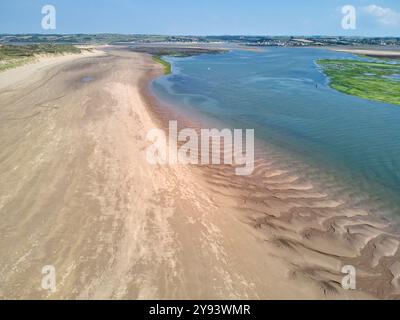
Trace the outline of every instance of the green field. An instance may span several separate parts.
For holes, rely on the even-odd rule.
[[[80,53],[81,49],[71,45],[40,44],[33,45],[0,45],[0,71],[2,71],[19,66],[32,61],[39,55],[51,54]]]
[[[367,62],[352,60],[318,60],[317,62],[322,68],[331,81],[330,83],[331,87],[341,92],[352,95],[371,100],[400,105],[400,64],[391,64],[383,62]]]
[[[172,67],[170,63],[162,59],[162,57],[157,55],[158,56],[153,56],[154,61],[163,65],[164,67],[164,74],[167,75],[172,73]]]

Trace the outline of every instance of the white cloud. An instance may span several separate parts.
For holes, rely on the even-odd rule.
[[[400,13],[390,8],[384,8],[373,4],[363,8],[364,12],[376,18],[379,23],[386,26],[400,26]]]

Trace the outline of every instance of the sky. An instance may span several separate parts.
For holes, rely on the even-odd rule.
[[[297,35],[368,36],[400,36],[400,0],[394,0],[245,0],[53,0],[0,0],[0,33],[56,33],[61,34],[84,33],[160,34],[167,35]],[[56,30],[46,30],[42,28],[42,9],[43,5],[53,5],[56,10]],[[352,5],[356,10],[356,30],[342,29],[342,8],[346,5]]]

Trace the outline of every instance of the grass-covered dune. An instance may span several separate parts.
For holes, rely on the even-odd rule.
[[[172,73],[172,67],[170,63],[162,58],[161,56],[157,55],[155,56],[153,56],[154,61],[163,65],[164,69],[164,74],[167,75]]]
[[[367,99],[393,104],[400,105],[400,65],[386,63],[384,62],[366,62],[354,60],[331,60],[318,60],[317,62],[322,68],[331,81],[330,83],[331,87],[341,92]]]
[[[80,53],[82,50],[72,45],[45,44],[36,44],[34,45],[0,45],[0,71],[12,68],[30,62],[40,55],[47,55],[45,54],[53,55],[71,53]]]
[[[153,60],[163,65],[164,67],[164,73],[167,75],[172,73],[172,67],[170,63],[162,58],[164,56],[182,57],[186,57],[203,54],[217,54],[227,52],[227,50],[222,49],[200,48],[187,47],[183,46],[178,47],[170,46],[162,46],[157,45],[153,46],[131,46],[130,50],[135,52],[139,52],[151,54],[153,56]]]

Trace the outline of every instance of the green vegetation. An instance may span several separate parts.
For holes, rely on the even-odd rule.
[[[0,43],[8,43],[13,44],[20,43],[25,44],[46,43],[69,44],[115,44],[128,43],[132,44],[161,42],[166,43],[198,43],[227,42],[237,44],[255,46],[274,46],[278,45],[295,46],[355,46],[359,47],[366,46],[369,48],[372,46],[382,47],[383,46],[396,46],[400,45],[400,37],[340,37],[318,36],[305,37],[281,36],[254,36],[232,35],[210,36],[184,36],[137,34],[121,34],[103,33],[101,34],[0,34]]]
[[[9,58],[22,57],[29,57],[33,56],[37,54],[50,54],[73,53],[80,53],[81,51],[80,49],[74,46],[70,45],[41,44],[37,44],[33,45],[18,45],[20,46],[12,45],[6,45],[0,46],[0,58],[6,58],[11,57]]]
[[[383,62],[366,62],[354,60],[320,60],[316,62],[323,68],[326,75],[330,77],[331,81],[331,87],[341,92],[352,95],[371,100],[400,105],[400,64],[391,64]]]
[[[81,49],[71,45],[65,45],[43,44],[36,44],[34,45],[0,45],[0,71],[16,67],[32,61],[39,55],[52,54],[76,53],[80,53]]]
[[[162,57],[157,55],[153,57],[154,61],[163,65],[164,67],[164,74],[167,75],[172,73],[172,67],[170,63],[162,59]]]

